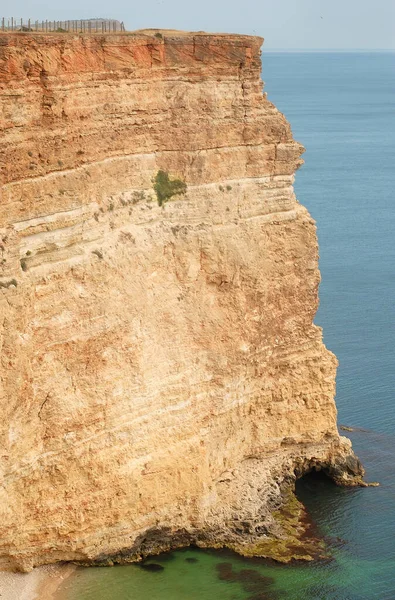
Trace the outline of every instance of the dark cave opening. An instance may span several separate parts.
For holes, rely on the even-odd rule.
[[[317,468],[313,467],[297,479],[295,486],[295,493],[297,498],[305,507],[310,518],[318,529],[330,519],[330,515],[345,501],[349,490],[338,486],[333,480],[325,468]]]
[[[339,489],[334,482],[325,468],[318,468],[313,467],[301,476],[297,478],[295,485],[295,492],[298,499],[308,507],[312,500],[313,500],[331,495]]]
[[[335,485],[332,479],[327,470],[323,467],[313,467],[307,471],[301,476],[297,480],[297,484],[302,482],[307,483],[312,482],[310,483],[318,482],[322,481],[329,482],[333,485]]]

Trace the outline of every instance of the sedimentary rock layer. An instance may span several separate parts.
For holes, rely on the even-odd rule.
[[[103,36],[0,34],[0,334],[1,470],[0,567],[28,569],[37,564],[62,560],[82,561],[132,558],[178,544],[227,545],[241,552],[287,557],[284,545],[292,536],[280,517],[296,477],[313,467],[324,468],[337,480],[352,483],[361,470],[346,439],[338,437],[334,399],[336,359],[323,345],[321,331],[313,322],[318,300],[317,240],[314,221],[295,197],[292,185],[303,148],[293,140],[289,124],[262,92],[259,37],[195,34],[162,31]],[[153,188],[158,171],[186,182],[187,190],[160,207]],[[292,538],[294,555],[306,555],[305,546],[296,547]]]

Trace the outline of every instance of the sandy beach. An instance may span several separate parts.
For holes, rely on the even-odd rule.
[[[77,568],[71,564],[61,564],[59,565],[47,565],[36,568],[31,572],[27,573],[0,572],[0,600],[53,600],[55,597],[55,593],[63,581]]]

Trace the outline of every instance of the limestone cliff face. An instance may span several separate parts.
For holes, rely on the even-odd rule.
[[[279,516],[297,476],[317,465],[338,481],[353,483],[362,472],[346,439],[338,437],[334,399],[336,358],[324,347],[320,328],[312,324],[318,301],[317,241],[314,220],[295,198],[292,184],[303,148],[293,140],[287,119],[264,97],[260,75],[260,38],[234,35],[185,34],[165,31],[159,36],[147,31],[128,35],[97,36],[0,34],[0,156],[1,178],[0,225],[0,397],[2,416],[0,427],[0,567],[25,569],[54,560],[125,560],[179,544],[226,545],[239,551],[286,558],[284,546],[293,537]],[[159,207],[153,184],[158,170],[186,182],[187,191]],[[293,540],[293,554],[307,555],[302,543],[299,551]]]

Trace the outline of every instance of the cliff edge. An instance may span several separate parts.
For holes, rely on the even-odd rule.
[[[314,220],[295,197],[292,184],[303,148],[293,140],[288,122],[262,92],[259,37],[145,31],[122,35],[0,34],[0,350],[0,396],[2,415],[0,426],[0,567],[27,570],[38,564],[67,560],[101,564],[131,560],[178,545],[227,546],[247,555],[269,556],[282,560],[313,557],[318,545],[309,537],[302,508],[293,495],[295,479],[314,468],[323,470],[339,484],[359,484],[363,469],[336,428],[335,387],[336,359],[323,345],[321,330],[312,323],[318,305],[318,251]]]

